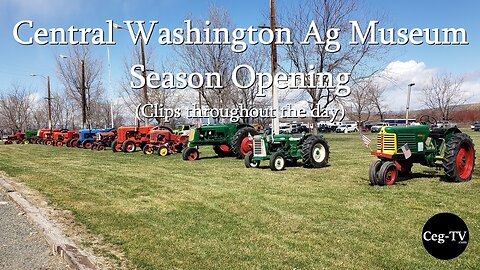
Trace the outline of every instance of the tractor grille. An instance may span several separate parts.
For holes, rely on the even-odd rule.
[[[266,156],[266,151],[265,146],[263,142],[263,141],[260,136],[255,136],[254,139],[253,150],[254,156]]]
[[[395,140],[396,142],[395,134],[383,133],[379,133],[377,136],[377,151],[386,152],[386,151],[395,153],[397,149],[396,147]]]
[[[408,144],[409,147],[412,152],[418,152],[418,146],[416,140],[416,135],[414,134],[400,134],[398,135],[397,136],[397,149],[400,149],[403,145]]]

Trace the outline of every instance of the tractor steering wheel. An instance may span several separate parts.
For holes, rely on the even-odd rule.
[[[437,120],[433,117],[428,115],[424,115],[420,117],[420,123],[424,123],[426,124],[426,123],[430,124],[431,127],[433,127],[437,125]]]

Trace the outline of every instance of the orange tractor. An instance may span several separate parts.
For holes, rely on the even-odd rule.
[[[156,151],[159,156],[165,156],[170,154],[181,153],[186,146],[188,142],[189,135],[178,135],[173,132],[173,130],[167,127],[162,126],[150,131],[150,142],[143,147],[143,154],[152,154]]]
[[[17,133],[10,135],[8,135],[7,140],[3,143],[6,144],[13,144],[13,142],[16,142],[16,144],[20,144],[24,142],[26,136],[24,132],[17,132]]]
[[[60,147],[64,145],[71,146],[71,142],[79,138],[79,132],[76,130],[72,130],[64,129],[62,130],[57,132],[53,132],[53,145],[56,146]]]
[[[53,143],[53,133],[55,132],[59,132],[63,129],[57,128],[53,128],[55,129],[39,129],[37,133],[37,138],[36,142],[37,144],[52,145]]]
[[[113,152],[117,152],[121,151],[127,153],[135,152],[136,148],[140,147],[142,150],[145,145],[149,143],[150,139],[150,131],[156,129],[156,126],[126,126],[117,128],[117,139],[113,141],[111,146]]]

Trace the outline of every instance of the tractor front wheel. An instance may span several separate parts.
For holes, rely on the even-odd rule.
[[[443,165],[445,173],[447,180],[451,181],[460,182],[469,181],[471,178],[474,170],[475,160],[475,150],[473,142],[471,138],[467,135],[463,133],[457,133],[447,142],[444,153]]]
[[[192,147],[188,147],[182,151],[182,156],[183,160],[187,160],[191,161],[194,160],[198,160],[199,158],[199,152],[197,148]]]
[[[398,171],[396,166],[394,162],[390,161],[388,161],[383,163],[383,164],[380,168],[378,175],[379,176],[378,180],[378,184],[381,186],[388,185],[393,185],[395,182],[398,176]]]
[[[54,146],[61,147],[64,145],[63,141],[58,141],[54,144],[56,145]]]
[[[167,156],[169,153],[168,148],[165,146],[160,146],[157,151],[157,154],[160,156]]]
[[[147,146],[146,144],[143,148],[143,152],[145,155],[149,155],[153,154],[154,150],[152,146],[147,144]]]
[[[248,152],[245,157],[244,161],[246,169],[247,168],[258,168],[260,164],[260,161],[253,161],[253,152]]]
[[[285,157],[283,153],[281,152],[277,152],[273,154],[270,159],[270,169],[273,171],[279,171],[284,169],[285,167]]]
[[[122,151],[126,153],[130,153],[135,152],[136,148],[135,142],[131,141],[132,140],[129,140],[125,141],[122,145]]]
[[[52,140],[46,140],[44,143],[44,144],[49,146],[53,144]]]
[[[382,164],[380,160],[377,159],[371,163],[369,170],[369,175],[370,185],[375,185],[379,184],[379,179],[378,175],[380,168]]]
[[[328,143],[323,138],[316,136],[311,136],[306,139],[302,145],[302,156],[304,167],[311,168],[319,168],[324,167],[327,165],[330,153]]]

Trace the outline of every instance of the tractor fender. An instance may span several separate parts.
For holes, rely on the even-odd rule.
[[[445,141],[449,141],[451,137],[455,134],[462,133],[457,127],[453,127],[448,129],[447,130],[445,133]]]
[[[239,124],[236,126],[236,130],[238,130],[242,128],[247,127],[253,128],[255,129],[252,125],[248,124],[247,124],[241,123],[243,124]]]

